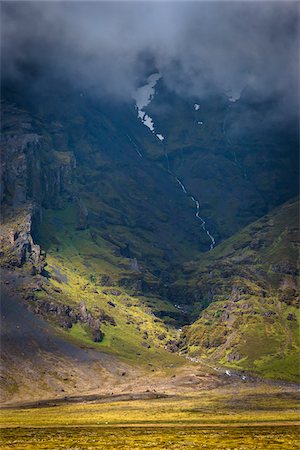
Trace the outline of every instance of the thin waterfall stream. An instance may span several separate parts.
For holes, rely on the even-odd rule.
[[[201,227],[211,241],[209,250],[212,250],[216,244],[216,240],[207,228],[206,221],[200,215],[200,202],[195,196],[189,193],[188,190],[184,184],[171,169],[168,155],[165,149],[165,138],[162,134],[156,133],[153,120],[144,110],[145,107],[149,105],[155,94],[155,86],[157,82],[161,77],[161,74],[156,73],[149,76],[146,84],[137,89],[134,99],[135,99],[137,112],[138,117],[163,144],[167,167],[167,172],[173,177],[184,193],[195,205],[196,209],[195,216],[201,223]],[[141,158],[143,157],[136,144],[128,134],[128,138],[133,145],[135,150]],[[195,109],[197,110],[199,105],[194,105]]]
[[[192,200],[196,207],[195,217],[199,220],[200,220],[202,229],[203,229],[211,241],[210,248],[210,250],[212,250],[216,244],[216,240],[207,228],[206,226],[206,222],[200,215],[200,202],[194,196],[189,194],[186,187],[180,179],[170,170],[170,166],[169,159],[167,153],[165,153],[165,155],[167,163],[168,172],[172,175],[182,190],[187,197]]]

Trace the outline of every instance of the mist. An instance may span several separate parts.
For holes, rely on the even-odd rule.
[[[109,96],[121,101],[131,101],[137,88],[151,72],[159,72],[168,88],[180,95],[200,98],[215,90],[223,92],[230,90],[238,91],[249,87],[259,99],[278,98],[282,114],[286,117],[295,116],[298,110],[299,41],[298,37],[299,19],[299,5],[295,2],[115,2],[2,2],[1,26],[2,32],[1,41],[2,79],[17,80],[22,78],[28,69],[34,67],[41,78],[46,79],[50,76],[69,81],[76,87],[96,96]]]

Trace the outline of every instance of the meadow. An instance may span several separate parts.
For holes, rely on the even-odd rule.
[[[299,448],[299,431],[295,426],[275,427],[259,427],[255,426],[232,428],[211,427],[213,428],[185,427],[155,427],[126,427],[100,428],[96,427],[46,428],[39,429],[35,428],[7,429],[2,441],[2,449],[22,449],[26,450],[33,449],[66,449],[87,450],[96,448],[113,450],[118,449],[128,450],[155,449],[167,450],[184,449],[263,449],[294,449]]]
[[[3,409],[1,415],[2,449],[91,449],[95,448],[104,449],[182,449],[186,448],[197,449],[294,449],[299,448],[299,414],[297,408],[297,392],[292,388],[273,385],[234,385],[229,392],[223,388],[146,400],[142,399],[121,401],[113,398],[90,402],[73,403],[69,402],[58,406],[11,408]]]

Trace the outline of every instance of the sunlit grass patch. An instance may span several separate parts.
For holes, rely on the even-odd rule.
[[[294,449],[299,448],[298,429],[292,426],[282,427],[255,427],[231,428],[202,428],[176,427],[151,428],[136,427],[124,428],[119,427],[109,428],[89,428],[85,427],[71,428],[38,429],[34,428],[28,429],[6,429],[3,433],[2,450],[13,448],[26,450],[33,449],[56,449],[69,448],[86,450],[95,448],[104,449],[143,450],[148,448],[164,450],[193,449],[235,449],[239,450],[254,449]]]

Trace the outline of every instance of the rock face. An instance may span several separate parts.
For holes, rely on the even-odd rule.
[[[101,330],[101,325],[108,323],[114,326],[116,325],[114,319],[99,308],[93,312],[88,309],[83,301],[79,306],[72,306],[63,304],[59,304],[50,300],[40,299],[36,297],[33,291],[38,288],[35,286],[32,290],[32,286],[28,286],[28,293],[26,296],[27,306],[29,310],[48,319],[51,319],[61,327],[65,329],[69,329],[77,323],[84,327],[90,335],[94,342],[101,342],[105,334]]]
[[[67,201],[73,201],[74,189],[73,185],[75,164],[75,159],[72,152],[54,150],[51,146],[51,141],[45,136],[35,133],[33,120],[28,114],[10,104],[3,102],[1,109],[2,118],[1,153],[1,189],[0,193],[2,217],[1,254],[1,262],[6,266],[15,266],[20,267],[27,263],[31,266],[33,274],[42,273],[44,265],[39,245],[35,244],[32,236],[34,222],[38,222],[41,208],[54,207],[59,208]]]
[[[27,263],[30,266],[32,274],[42,273],[44,266],[44,257],[41,252],[40,246],[34,243],[31,233],[32,231],[32,219],[34,215],[34,208],[31,204],[27,204],[25,207],[17,209],[13,209],[10,215],[5,215],[3,219],[2,230],[0,241],[0,260],[3,266],[10,267],[20,267]]]
[[[2,156],[2,184],[3,188],[2,195],[2,199],[6,203],[14,207],[20,206],[25,203],[27,199],[28,169],[28,158],[25,150],[31,148],[33,152],[39,148],[39,136],[35,134],[31,133],[30,134],[18,135],[3,135],[1,141],[1,146],[5,151]]]
[[[14,208],[19,207],[28,201],[32,202],[39,206],[60,208],[64,201],[72,199],[74,189],[73,188],[74,170],[76,165],[73,153],[64,149],[59,151],[53,149],[50,139],[45,135],[41,135],[33,132],[34,125],[30,116],[10,105],[4,103],[1,111],[3,118],[1,141],[1,182],[2,186],[1,195],[1,204]]]

